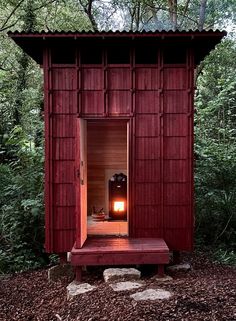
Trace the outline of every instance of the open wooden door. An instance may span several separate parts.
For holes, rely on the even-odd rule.
[[[76,239],[76,247],[80,249],[83,245],[87,237],[87,124],[86,120],[77,117],[76,124],[76,177],[76,219],[77,225],[76,232],[77,230]]]

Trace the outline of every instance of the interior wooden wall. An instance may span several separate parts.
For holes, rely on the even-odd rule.
[[[127,123],[123,121],[110,121],[88,121],[87,128],[87,155],[88,167],[87,171],[88,177],[88,214],[90,214],[92,207],[108,209],[108,204],[106,204],[106,188],[108,183],[106,180],[107,173],[114,171],[114,173],[118,173],[125,169],[127,172]]]

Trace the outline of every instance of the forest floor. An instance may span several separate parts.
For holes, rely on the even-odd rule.
[[[178,321],[183,320],[236,321],[236,269],[231,267],[211,262],[206,255],[200,253],[189,256],[185,256],[183,260],[191,263],[192,269],[188,272],[176,272],[171,274],[174,280],[159,284],[153,274],[152,266],[142,271],[142,279],[146,285],[140,290],[114,292],[110,286],[104,283],[102,275],[103,268],[91,268],[83,274],[83,281],[97,286],[96,291],[85,293],[70,301],[66,298],[66,287],[69,283],[66,278],[56,282],[48,281],[47,274],[47,269],[32,271],[5,276],[0,278],[0,321],[18,320],[23,321],[36,320],[45,321],[49,320],[66,321],[80,320],[85,321],[126,321],[133,320],[137,321],[158,320],[165,321],[172,320]],[[130,298],[130,294],[147,289],[154,289],[156,288],[166,289],[172,293],[171,298],[163,300],[137,302]]]

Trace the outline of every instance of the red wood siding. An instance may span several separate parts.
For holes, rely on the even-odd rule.
[[[192,170],[193,172],[192,163],[192,146],[193,132],[192,121],[193,115],[192,96],[189,94],[193,92],[192,71],[190,64],[188,69],[185,67],[168,67],[164,68],[164,77],[163,81],[164,85],[163,98],[163,157],[163,218],[164,238],[171,250],[192,250],[192,245],[193,224],[192,217]]]
[[[135,76],[135,125],[133,129],[134,151],[131,167],[134,167],[133,176],[128,179],[134,182],[134,196],[133,211],[131,214],[131,220],[135,226],[131,229],[133,237],[162,237],[163,220],[162,217],[162,204],[161,165],[161,141],[160,136],[161,132],[160,119],[160,88],[161,84],[160,79],[160,68],[154,67],[136,67],[134,72]]]
[[[47,72],[47,80],[46,84],[47,96],[45,100],[48,110],[46,116],[48,120],[48,125],[45,132],[47,150],[46,155],[46,163],[50,163],[46,167],[46,175],[48,182],[44,182],[48,187],[46,193],[49,200],[47,205],[46,214],[49,217],[46,222],[46,249],[49,252],[54,252],[58,253],[68,251],[70,251],[75,240],[75,195],[74,180],[75,172],[74,168],[75,156],[75,117],[77,112],[76,99],[76,88],[77,88],[75,68],[66,66],[56,67],[51,66],[50,61],[50,57],[45,52],[45,68]]]
[[[81,110],[82,116],[100,117],[109,116],[128,116],[131,114],[132,102],[132,94],[130,90],[132,81],[130,68],[126,67],[105,67],[101,66],[96,68],[92,67],[87,67],[87,65],[82,65],[80,75],[79,77],[81,82]]]
[[[75,138],[79,139],[79,132],[76,133],[76,121],[77,117],[99,119],[114,119],[125,118],[129,124],[129,237],[150,237],[163,238],[171,250],[188,250],[192,249],[193,225],[193,169],[192,162],[193,154],[192,150],[193,142],[193,65],[191,55],[188,56],[186,65],[163,65],[163,60],[159,51],[158,65],[135,65],[133,56],[129,65],[105,65],[106,58],[101,65],[80,64],[79,54],[74,65],[50,65],[50,55],[45,52],[44,66],[45,74],[45,96],[46,168],[45,184],[46,196],[46,245],[47,251],[60,252],[70,251],[75,241],[76,216],[80,215],[75,206],[81,203],[79,192],[76,193],[75,168],[79,168],[80,160],[79,150],[75,153]],[[77,216],[77,237],[80,237],[79,225],[81,220]]]

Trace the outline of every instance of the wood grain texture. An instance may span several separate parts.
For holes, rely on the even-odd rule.
[[[107,182],[107,173],[123,171],[129,172],[130,199],[129,210],[131,235],[138,237],[163,237],[171,250],[192,249],[193,237],[193,96],[194,90],[193,75],[194,67],[192,50],[187,50],[188,58],[185,65],[163,65],[162,49],[158,53],[158,61],[156,65],[136,66],[134,56],[127,65],[106,65],[105,58],[102,65],[81,65],[79,55],[74,66],[51,66],[49,50],[45,54],[44,61],[45,77],[45,95],[46,179],[46,242],[47,250],[61,252],[70,250],[75,240],[75,219],[77,215],[77,237],[81,237],[81,213],[75,206],[86,202],[86,196],[82,199],[77,185],[76,170],[80,163],[80,151],[75,152],[76,140],[80,139],[80,133],[76,132],[76,118],[81,117],[88,117],[88,148],[87,152],[88,162],[88,206],[106,207],[107,200],[105,191]],[[129,145],[129,154],[127,155],[127,120],[130,124]],[[120,122],[112,120],[127,117],[126,121]],[[127,166],[127,156],[129,157],[129,170]],[[90,119],[99,119],[96,123]]]
[[[98,208],[107,208],[105,192],[108,186],[108,181],[106,181],[106,170],[113,170],[114,174],[119,173],[123,170],[127,170],[127,122],[98,121],[96,122],[88,122],[87,130],[87,135],[88,141],[87,145],[88,155],[88,210],[91,214],[92,205]]]
[[[153,238],[116,238],[112,237],[102,238],[97,238],[88,238],[84,245],[84,247],[80,249],[73,247],[71,254],[71,264],[76,266],[77,265],[107,265],[130,264],[167,264],[169,261],[169,249],[163,239]]]

